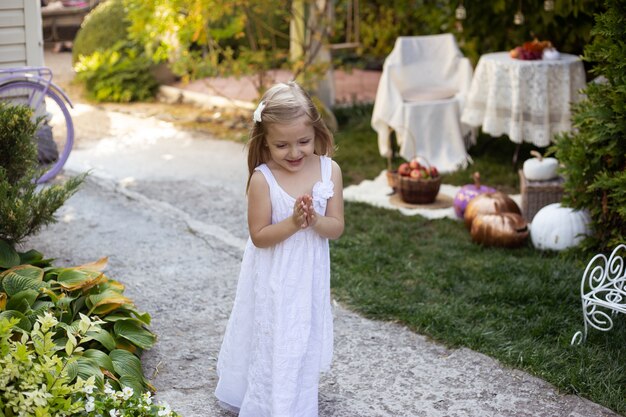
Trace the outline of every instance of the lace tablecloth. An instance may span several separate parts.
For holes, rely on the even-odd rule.
[[[582,62],[577,56],[562,53],[559,60],[520,60],[511,58],[507,52],[483,54],[477,64],[461,119],[464,123],[475,127],[482,126],[482,131],[496,137],[505,134],[515,143],[530,142],[539,147],[545,147],[549,145],[555,133],[571,130],[570,104],[579,100],[582,96],[580,92],[585,86],[585,74]]]

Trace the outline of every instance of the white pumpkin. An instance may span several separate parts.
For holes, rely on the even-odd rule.
[[[530,158],[525,161],[523,165],[523,172],[526,179],[533,181],[542,181],[554,179],[558,176],[557,173],[558,163],[557,159],[551,157],[545,158],[538,152],[533,150],[530,153],[536,157]]]
[[[556,250],[558,251],[578,245],[584,237],[590,233],[590,217],[586,211],[578,211],[568,207],[564,207],[559,203],[554,203],[541,208],[536,214],[533,219],[530,228],[531,240],[535,248],[542,250]]]

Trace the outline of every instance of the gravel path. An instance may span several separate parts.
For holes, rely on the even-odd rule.
[[[56,259],[58,264],[75,265],[109,256],[107,275],[126,284],[128,294],[140,309],[152,314],[152,329],[158,336],[158,343],[143,356],[144,371],[158,389],[157,398],[168,403],[185,417],[228,415],[220,411],[212,394],[216,383],[215,364],[224,329],[234,298],[236,283],[246,233],[244,188],[246,179],[245,154],[239,144],[190,135],[163,121],[111,112],[89,106],[81,108],[106,122],[77,148],[68,162],[68,169],[78,173],[91,168],[92,173],[85,185],[58,213],[59,221],[25,243],[25,248],[35,248]],[[557,417],[618,416],[609,410],[579,397],[559,394],[550,384],[522,372],[504,367],[490,358],[467,349],[450,350],[397,324],[368,320],[334,303],[335,331],[335,357],[331,371],[322,377],[320,388],[320,417],[353,417],[404,416],[445,417],[534,416]]]

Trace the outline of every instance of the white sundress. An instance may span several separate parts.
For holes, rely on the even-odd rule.
[[[228,408],[239,409],[239,417],[318,417],[318,385],[320,372],[329,369],[332,357],[333,345],[332,313],[330,303],[330,264],[328,239],[322,237],[311,229],[303,229],[271,248],[256,248],[249,238],[243,257],[234,305],[227,327],[217,363],[218,382],[215,395]],[[269,187],[272,210],[272,224],[277,223],[292,215],[295,199],[282,189],[267,166],[263,164],[256,168],[264,175]],[[332,163],[330,158],[320,155],[321,179],[311,190],[316,213],[325,214],[327,201],[333,194],[334,185],[331,180]]]

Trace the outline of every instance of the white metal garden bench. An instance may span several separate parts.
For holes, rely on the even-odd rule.
[[[614,317],[620,313],[626,314],[626,244],[620,244],[613,251],[608,259],[602,253],[593,257],[586,267],[581,283],[581,291],[584,326],[584,331],[579,331],[573,336],[571,344],[579,344],[586,340],[589,326],[598,330],[607,331],[612,330]]]

